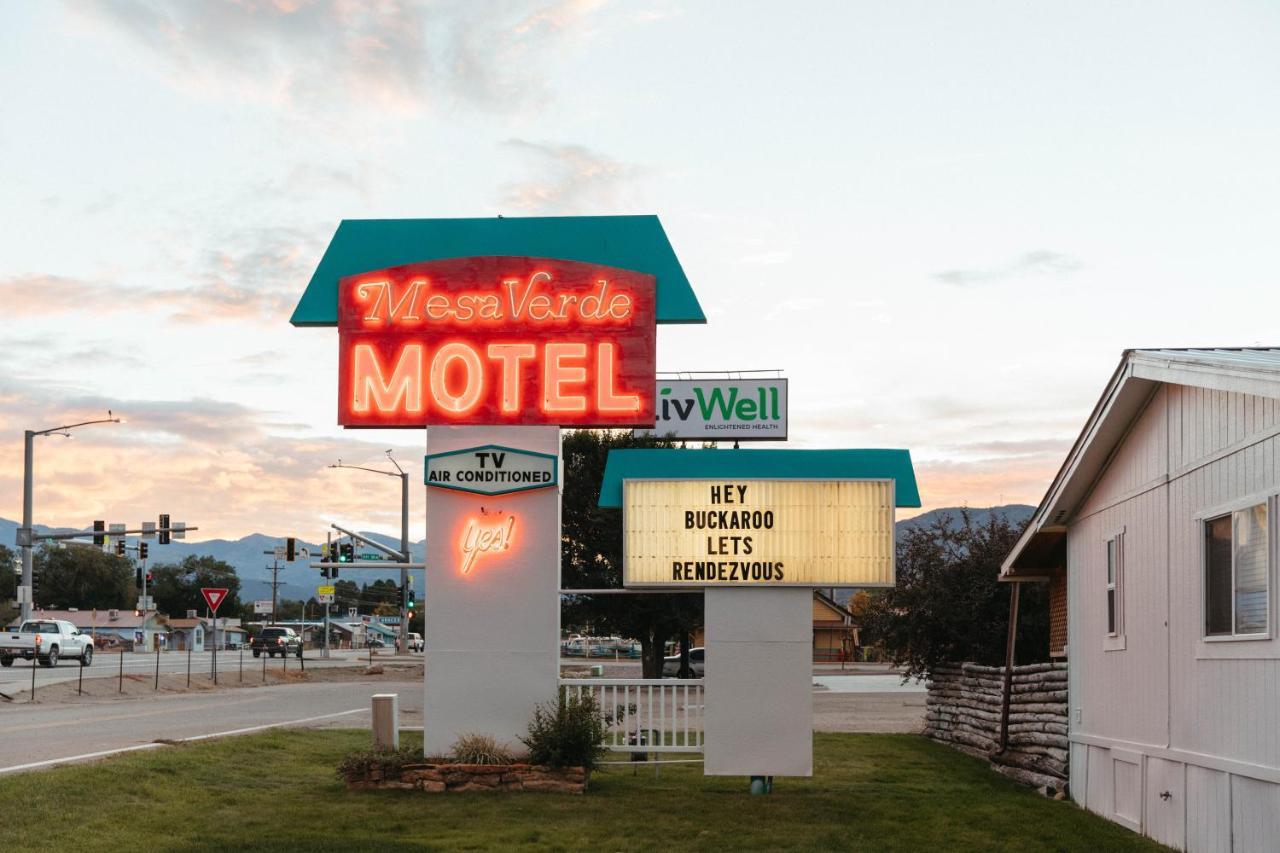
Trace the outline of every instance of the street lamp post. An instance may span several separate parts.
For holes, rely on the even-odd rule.
[[[87,421],[40,430],[24,430],[24,473],[22,526],[17,533],[17,543],[20,547],[22,566],[22,583],[27,591],[21,603],[21,619],[25,621],[31,618],[34,594],[33,583],[33,454],[35,437],[55,434],[70,438],[70,430],[84,426],[105,423],[121,423],[122,419],[114,416],[109,409],[108,418]]]
[[[386,450],[386,457],[396,467],[396,472],[344,464],[340,458],[336,464],[327,467],[334,468],[345,468],[361,470],[388,476],[398,477],[401,482],[401,529],[400,562],[407,564],[410,560],[408,522],[409,512],[409,474],[405,472],[392,456],[392,450]],[[399,643],[401,651],[407,649],[408,623],[406,606],[402,603],[400,607]],[[408,569],[403,567],[400,571],[400,590],[407,590],[408,580]]]

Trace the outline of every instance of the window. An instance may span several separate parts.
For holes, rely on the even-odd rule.
[[[1118,534],[1106,542],[1106,586],[1107,608],[1107,626],[1108,636],[1115,637],[1123,634],[1122,571],[1123,567],[1122,552],[1123,534]]]
[[[1269,558],[1267,504],[1262,503],[1205,521],[1205,636],[1245,636],[1266,634],[1269,623]]]

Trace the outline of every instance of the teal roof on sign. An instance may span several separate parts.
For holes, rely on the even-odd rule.
[[[328,326],[337,324],[338,280],[350,275],[402,265],[445,258],[498,255],[551,258],[601,264],[654,275],[657,283],[656,312],[658,323],[706,323],[706,317],[656,215],[629,216],[537,217],[449,219],[342,220],[290,319],[294,326]]]
[[[819,450],[768,449],[756,450],[687,449],[622,449],[609,451],[598,506],[620,508],[622,504],[622,482],[627,479],[894,479],[897,507],[920,507],[921,502],[909,451],[904,449],[853,449]]]

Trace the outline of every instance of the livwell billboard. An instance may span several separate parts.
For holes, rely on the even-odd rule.
[[[787,436],[787,380],[783,378],[760,379],[679,379],[658,381],[655,403],[655,427],[651,430],[636,430],[637,434],[649,434],[694,440],[785,440]]]
[[[339,423],[348,427],[419,427],[427,425],[479,425],[652,426],[654,422],[655,320],[655,277],[596,264],[542,258],[485,256],[430,261],[349,276],[339,282]]]
[[[725,480],[628,480],[623,484],[624,582],[627,586],[675,587],[738,586],[892,586],[894,582],[894,481],[886,479],[858,480]]]

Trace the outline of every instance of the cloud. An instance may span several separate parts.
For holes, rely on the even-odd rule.
[[[509,185],[505,188],[504,205],[522,212],[552,214],[577,214],[585,212],[618,209],[626,206],[629,184],[641,172],[638,167],[616,161],[580,145],[543,143],[514,138],[504,143],[506,147],[525,156],[537,175],[533,180]]]
[[[1037,275],[1063,275],[1076,272],[1082,267],[1081,263],[1072,256],[1048,250],[1039,250],[1026,253],[1009,263],[1000,266],[983,269],[955,269],[937,273],[934,277],[946,283],[962,286],[997,282],[1015,278]]]
[[[230,236],[217,248],[198,253],[194,268],[179,276],[196,281],[195,285],[174,287],[147,287],[112,280],[77,278],[47,273],[21,274],[0,278],[0,302],[10,317],[32,317],[67,314],[164,312],[180,322],[196,323],[219,319],[246,319],[277,323],[291,311],[320,255],[318,246],[310,236],[290,229],[267,229]]]
[[[257,531],[284,535],[313,535],[331,519],[348,519],[370,529],[399,531],[399,489],[390,483],[384,496],[379,478],[327,470],[339,458],[376,468],[391,440],[363,433],[358,437],[309,436],[274,412],[256,410],[223,400],[200,398],[185,400],[109,400],[92,396],[66,397],[37,386],[0,379],[0,516],[16,518],[21,511],[22,447],[19,431],[103,417],[109,407],[126,421],[74,430],[72,441],[56,436],[36,439],[35,502],[37,523],[79,527],[96,518],[135,522],[165,511],[201,528],[194,538],[236,537]],[[420,451],[420,438],[397,454],[407,471]]]
[[[186,89],[257,100],[315,112],[329,112],[340,104],[413,112],[445,98],[488,108],[510,109],[537,95],[545,84],[541,69],[603,4],[594,0],[567,0],[550,4],[520,0],[495,5],[459,0],[431,3],[420,0],[239,0],[235,2],[172,3],[167,0],[119,0],[115,2],[68,4],[89,32],[119,38],[157,60],[166,79]]]

